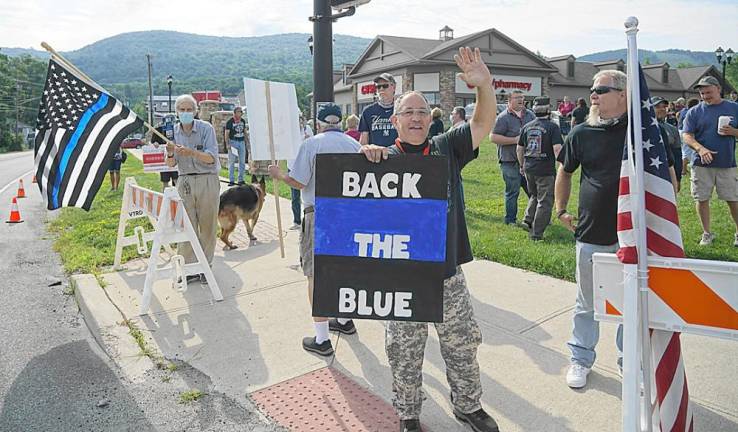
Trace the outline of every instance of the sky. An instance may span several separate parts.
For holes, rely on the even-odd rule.
[[[434,39],[444,25],[450,26],[457,37],[494,27],[532,51],[548,56],[571,54],[579,56],[594,52],[626,48],[623,21],[633,14],[640,20],[638,43],[640,49],[657,50],[675,48],[699,51],[714,51],[719,44],[725,49],[738,40],[738,0],[570,0],[564,1],[532,0],[372,0],[358,8],[354,16],[340,19],[334,24],[333,33],[372,38],[379,34]],[[312,25],[307,18],[313,11],[313,0],[180,0],[176,1],[148,0],[0,0],[0,46],[41,49],[40,42],[45,41],[59,51],[71,51],[120,33],[149,30],[169,30],[206,35],[243,37],[287,33],[312,33]],[[731,48],[738,52],[738,43]]]

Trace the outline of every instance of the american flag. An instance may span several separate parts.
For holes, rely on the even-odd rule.
[[[47,76],[38,114],[35,144],[35,158],[36,176],[41,193],[47,203],[47,209],[52,210],[65,206],[78,207],[88,210],[103,180],[113,157],[125,137],[142,126],[143,122],[134,113],[113,97],[88,83],[53,58],[49,62]]]
[[[640,99],[637,107],[634,100],[631,112],[633,116],[640,116],[644,172],[646,236],[648,254],[653,256],[685,258],[677,211],[676,199],[669,171],[666,149],[640,65],[638,65],[638,77],[628,77],[632,86],[637,78],[640,91]],[[681,351],[679,333],[656,330],[651,330],[652,359],[655,366],[655,379],[659,423],[662,431],[675,431],[684,432],[693,430],[693,422],[688,389]],[[617,223],[617,229],[620,246],[616,256],[625,264],[634,264],[638,263],[637,246],[637,227],[634,223],[633,212],[637,211],[631,190],[635,164],[626,145],[625,147],[620,178]],[[635,125],[631,117],[629,125]]]

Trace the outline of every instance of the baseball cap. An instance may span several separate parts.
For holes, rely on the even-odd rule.
[[[382,73],[374,78],[372,82],[378,82],[379,80],[383,80],[389,82],[393,84],[397,84],[394,78],[391,74],[387,73]]]
[[[667,102],[665,99],[659,96],[654,96],[652,97],[651,97],[650,101],[653,106],[655,106],[663,102]]]
[[[698,88],[706,86],[710,86],[714,85],[719,87],[720,85],[719,81],[715,77],[711,76],[706,76],[702,78],[701,78],[699,82],[694,86],[695,89]]]
[[[341,120],[341,110],[339,106],[333,103],[326,103],[321,106],[318,111],[317,118],[320,121],[324,123],[335,124],[339,123]]]
[[[675,103],[684,105],[685,103],[686,105],[686,99],[682,97],[679,97],[675,102]]]

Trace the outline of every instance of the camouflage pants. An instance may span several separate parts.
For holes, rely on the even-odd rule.
[[[463,413],[471,413],[481,408],[480,399],[482,393],[479,366],[477,360],[477,349],[482,340],[481,332],[474,318],[471,302],[464,275],[460,267],[457,267],[457,274],[444,281],[444,323],[434,323],[439,338],[442,356],[446,364],[446,373],[451,392],[451,396],[454,407]],[[422,402],[425,397],[422,390],[422,367],[428,331],[428,323],[422,323],[399,321],[388,321],[386,329],[386,350],[393,377],[393,404],[400,418],[407,419],[419,418]]]

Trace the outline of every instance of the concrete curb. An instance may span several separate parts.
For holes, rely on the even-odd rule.
[[[129,328],[125,322],[126,318],[108,297],[94,275],[88,274],[71,275],[71,283],[74,288],[74,293],[78,306],[91,333],[98,343],[112,359],[116,362],[127,377],[134,381],[141,381],[147,371],[155,368],[153,361],[141,352],[140,348],[130,333]]]

